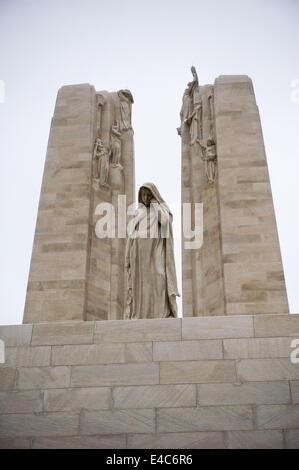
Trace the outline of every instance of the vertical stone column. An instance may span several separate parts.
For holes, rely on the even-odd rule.
[[[203,206],[203,244],[201,248],[192,250],[184,250],[184,240],[182,245],[183,281],[183,316],[289,312],[272,198],[260,120],[251,80],[246,76],[220,76],[213,85],[198,86],[196,73],[193,69],[194,80],[189,83],[183,98],[180,133],[182,138],[182,202],[201,202]],[[208,148],[215,141],[215,161],[216,169],[215,178],[211,178],[208,161],[209,154],[213,156],[213,147]]]
[[[224,275],[226,314],[270,313],[285,313],[289,311],[278,237],[260,119],[251,80],[248,76],[221,76],[215,80],[215,111],[218,165],[219,212],[221,228],[222,259]]]
[[[123,319],[124,311],[124,307],[126,299],[126,290],[124,270],[124,257],[126,242],[126,238],[120,233],[121,227],[119,227],[119,212],[127,211],[128,206],[134,202],[135,198],[134,163],[134,153],[133,130],[129,129],[123,132],[121,138],[122,163],[123,169],[113,168],[111,174],[112,178],[111,182],[112,186],[112,202],[115,208],[116,236],[112,241],[111,266],[111,296],[110,298],[111,306],[109,319]],[[125,201],[117,197],[120,195],[125,195]]]
[[[206,144],[209,138],[215,139],[213,97],[213,87],[210,85],[200,86],[194,81],[189,83],[183,98],[183,105],[181,113],[181,123],[180,132],[182,140],[182,203],[192,203],[192,214],[194,210],[194,203],[203,203],[203,247],[194,249],[187,249],[184,245],[185,240],[182,235],[183,316],[223,315],[225,311],[224,304],[224,295],[221,253],[218,196],[217,182],[209,183],[206,174],[203,149],[200,144]]]
[[[124,272],[125,238],[118,238],[118,195],[126,195],[126,207],[134,201],[134,155],[133,132],[131,125],[131,105],[133,101],[131,93],[127,90],[111,93],[106,91],[96,92],[92,86],[83,84],[63,87],[59,90],[51,127],[39,206],[23,323],[31,323],[74,320],[92,320],[119,319],[123,318],[125,295],[125,277]],[[96,207],[103,202],[114,205],[116,220],[115,238],[96,238],[95,226],[99,217],[95,213]],[[109,172],[106,184],[95,178],[95,173],[100,167],[95,157],[95,143],[97,137],[101,140],[101,144],[109,156]],[[113,126],[119,126],[120,164],[111,161],[113,151]]]
[[[185,249],[184,245],[185,241],[182,231],[182,242],[181,246],[182,254],[182,298],[183,316],[193,316],[194,306],[195,303],[193,297],[193,288],[194,282],[193,282],[192,255],[192,251]],[[180,131],[181,133],[182,160],[181,165],[181,188],[182,208],[183,210],[183,203],[192,201],[191,194],[190,180],[191,176],[191,167],[190,163],[191,157],[189,139],[190,141],[189,130],[186,126],[182,126]],[[183,211],[182,209],[181,220],[183,220]]]
[[[88,84],[63,86],[58,93],[54,114],[52,121],[41,191],[28,285],[23,323],[30,323],[72,320],[83,320],[86,288],[86,273],[88,261],[88,242],[91,187],[91,173],[95,100],[95,89]]]
[[[119,238],[118,223],[118,195],[126,195],[126,207],[133,202],[134,198],[134,154],[133,131],[131,125],[131,104],[133,99],[131,93],[127,90],[121,90],[117,92],[110,93],[103,91],[97,93],[98,110],[94,138],[99,137],[109,152],[112,148],[112,127],[116,125],[119,131],[120,149],[121,157],[119,166],[113,166],[110,158],[109,176],[106,186],[93,184],[92,191],[89,266],[87,278],[86,320],[122,319],[124,311],[125,291],[124,259],[125,255],[125,238]],[[99,218],[95,212],[98,205],[103,202],[107,202],[113,205],[115,213],[115,238],[97,238],[95,231],[95,226]]]
[[[96,186],[92,178],[91,189],[91,203],[90,226],[90,246],[88,255],[89,261],[87,276],[86,311],[86,320],[101,320],[108,319],[110,314],[111,270],[111,238],[106,238],[99,239],[95,236],[95,226],[99,217],[95,214],[96,207],[103,202],[112,203],[112,195],[111,184],[105,187],[98,184]],[[110,92],[102,91],[97,94],[96,106],[97,104],[97,119],[94,125],[94,133],[92,139],[93,144],[97,136],[99,136],[105,148],[109,149],[110,145],[110,132],[113,121],[113,105]]]

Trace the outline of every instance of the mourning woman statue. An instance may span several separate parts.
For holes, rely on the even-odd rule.
[[[127,300],[125,314],[126,319],[177,317],[177,311],[176,296],[178,296],[173,246],[172,217],[170,210],[154,184],[146,183],[139,189],[138,198],[138,207],[129,225],[129,233],[126,248],[126,255],[125,264],[127,275]]]

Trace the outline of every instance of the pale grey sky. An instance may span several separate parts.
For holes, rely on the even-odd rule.
[[[299,292],[297,278],[299,251],[299,152],[296,144],[299,124],[299,103],[291,99],[293,80],[299,80],[298,46],[299,42],[299,2],[295,0],[152,0],[103,1],[99,0],[0,0],[0,79],[5,83],[5,102],[0,104],[0,194],[1,214],[0,253],[1,266],[0,279],[1,300],[0,311],[0,324],[22,323],[22,319],[42,175],[52,114],[58,89],[63,85],[89,82],[99,90],[113,91],[128,87],[134,95],[133,122],[135,134],[136,187],[146,181],[154,181],[167,203],[177,203],[180,199],[180,140],[176,133],[182,96],[187,82],[191,80],[190,67],[193,63],[197,68],[200,84],[213,83],[217,76],[225,74],[247,74],[252,78],[262,123],[291,313],[299,311]],[[176,240],[177,270],[180,277],[179,242]]]

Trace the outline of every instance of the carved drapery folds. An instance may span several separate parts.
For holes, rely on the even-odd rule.
[[[118,95],[120,100],[120,112],[121,118],[120,122],[121,124],[121,128],[120,126],[121,131],[124,131],[132,129],[131,122],[131,106],[134,101],[131,93],[130,90],[124,89],[126,90],[122,90],[118,91]]]
[[[93,160],[93,185],[94,189],[98,190],[100,186],[108,187],[108,183],[110,162],[111,150],[103,146],[101,139],[97,136],[94,147]]]
[[[121,134],[119,125],[119,121],[116,121],[111,130],[111,163],[112,167],[118,167],[122,169],[124,169],[123,168],[120,162],[121,160]]]
[[[96,119],[97,131],[97,135],[100,135],[101,123],[102,119],[102,111],[105,104],[105,98],[102,94],[98,93],[97,92],[96,98],[97,112]]]
[[[209,184],[213,184],[215,180],[216,172],[216,157],[217,159],[216,150],[216,146],[213,138],[209,137],[206,142],[206,146],[202,140],[199,140],[199,142],[203,152],[202,159],[204,161],[205,169],[205,174]]]

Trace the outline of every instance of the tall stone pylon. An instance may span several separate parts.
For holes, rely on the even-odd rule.
[[[121,202],[125,204],[124,211],[134,201],[134,154],[133,131],[131,123],[131,106],[134,100],[129,89],[111,93],[106,91],[96,92],[93,86],[86,84],[63,86],[59,91],[51,126],[39,205],[28,284],[23,323],[34,323],[73,320],[94,320],[119,319],[123,318],[124,300],[124,260],[125,238],[102,238],[97,236],[95,228],[97,223],[100,203],[112,203],[116,212],[114,220],[118,220],[117,214],[119,195],[126,196]]]
[[[192,67],[193,79],[185,90],[181,112],[181,125],[178,130],[182,141],[182,203],[203,203],[203,245],[199,248],[186,250],[183,240],[182,251],[183,316],[263,314],[285,313],[289,311],[270,183],[258,108],[256,104],[252,81],[248,76],[221,76],[215,80],[215,84],[199,86],[196,70]]]

